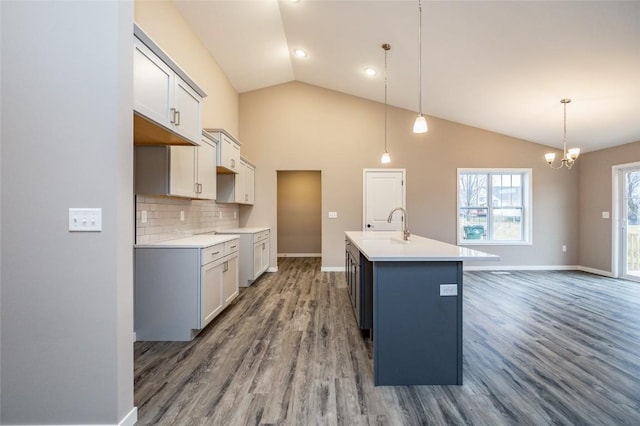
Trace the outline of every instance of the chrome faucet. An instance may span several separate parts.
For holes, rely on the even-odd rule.
[[[405,209],[401,207],[395,207],[390,213],[387,220],[388,223],[391,223],[393,214],[395,211],[400,210],[403,214],[403,231],[402,229],[403,235],[403,240],[407,241],[410,235],[411,235],[408,230],[408,220],[407,213]]]

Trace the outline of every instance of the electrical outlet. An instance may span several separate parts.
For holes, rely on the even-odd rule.
[[[219,219],[222,219],[222,215],[223,217],[222,212],[220,209],[219,214]]]
[[[608,211],[603,211],[602,214],[602,218],[605,219],[609,219],[610,215]]]
[[[141,213],[141,223],[147,223],[147,212],[146,210],[142,210]]]
[[[441,284],[440,287],[440,296],[457,296],[458,294],[457,288],[457,284]]]
[[[566,252],[567,250],[567,246],[565,245],[563,245],[561,246],[562,252]]]
[[[185,216],[184,211],[180,211],[180,221],[184,221],[185,220]]]
[[[238,212],[234,211],[234,219],[238,218],[237,217],[237,213]]]

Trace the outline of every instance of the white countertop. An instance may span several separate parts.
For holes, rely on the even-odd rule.
[[[204,248],[229,241],[240,238],[236,235],[201,234],[174,239],[147,243],[143,243],[134,245],[135,248]]]
[[[245,234],[249,233],[253,234],[271,229],[268,227],[243,227],[241,228],[237,228],[221,230],[216,231],[216,233],[221,234],[221,233],[228,234]]]
[[[402,232],[390,231],[371,231],[367,232],[357,231],[347,231],[345,233],[348,239],[371,261],[477,261],[500,260],[499,256],[415,235],[411,235],[407,241],[402,240]]]

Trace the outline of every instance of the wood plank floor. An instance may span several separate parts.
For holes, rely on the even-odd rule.
[[[468,271],[464,276],[464,386],[373,387],[372,344],[360,337],[349,302],[343,273],[321,273],[319,258],[281,258],[278,272],[264,275],[191,343],[141,342],[135,343],[135,402],[140,424],[193,425],[310,425],[317,424],[340,425],[509,425],[513,424],[620,425],[640,425],[640,283],[605,278],[578,272],[514,272],[507,274]]]

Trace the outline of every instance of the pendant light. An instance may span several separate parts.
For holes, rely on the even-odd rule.
[[[428,129],[427,123],[422,111],[422,73],[421,71],[422,59],[422,2],[423,1],[419,0],[418,4],[419,8],[419,26],[418,30],[419,46],[419,114],[414,123],[413,129],[413,133],[426,133]]]
[[[567,104],[571,102],[571,99],[566,98],[559,101],[563,104],[564,110],[564,121],[563,144],[563,156],[560,164],[556,168],[553,164],[555,159],[556,153],[549,153],[545,154],[545,159],[549,166],[554,169],[559,169],[565,166],[570,170],[577,159],[580,153],[580,148],[572,148],[567,151],[566,138],[566,108]]]
[[[382,49],[383,47],[385,60],[384,67],[384,129],[384,136],[385,150],[381,158],[381,163],[386,164],[390,163],[391,159],[387,149],[387,94],[387,53],[391,48],[390,44],[386,43],[381,45]]]

